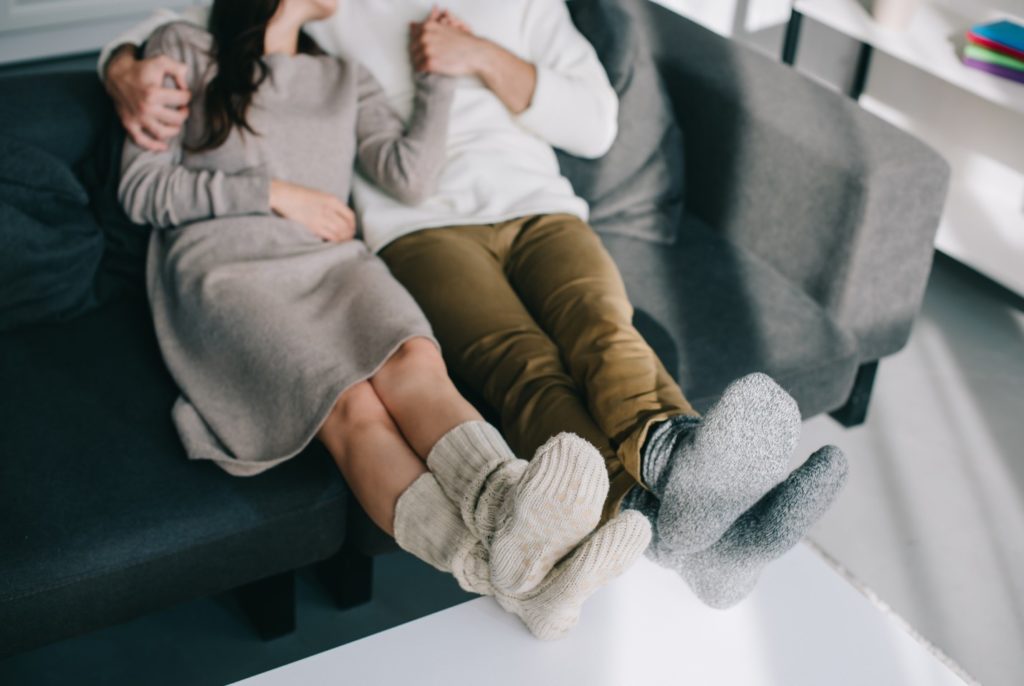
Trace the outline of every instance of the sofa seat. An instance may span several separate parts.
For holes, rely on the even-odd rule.
[[[122,620],[177,602],[218,592],[328,557],[342,546],[349,492],[328,455],[317,444],[287,463],[253,478],[233,478],[211,463],[187,460],[168,414],[178,391],[160,359],[145,299],[133,297],[114,301],[78,319],[55,326],[40,326],[0,336],[0,482],[5,496],[0,501],[0,540],[3,552],[0,592],[0,651],[8,652]]]
[[[686,216],[676,244],[671,247],[615,235],[602,235],[603,241],[619,267],[636,311],[634,321],[698,411],[706,411],[730,381],[749,372],[762,371],[772,376],[795,397],[805,418],[842,406],[850,392],[858,365],[856,342],[850,334],[839,327],[815,301],[756,255],[730,242],[692,216]]]

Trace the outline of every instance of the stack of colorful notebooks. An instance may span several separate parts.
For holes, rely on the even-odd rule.
[[[974,26],[967,32],[967,43],[964,54],[964,64],[1012,80],[1024,83],[1024,26],[1007,20]]]

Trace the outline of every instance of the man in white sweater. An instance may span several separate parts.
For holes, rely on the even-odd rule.
[[[828,506],[845,477],[845,460],[836,449],[820,451],[786,479],[785,471],[799,431],[800,415],[793,399],[763,374],[746,377],[727,388],[722,400],[701,419],[632,324],[632,309],[616,267],[587,222],[588,206],[560,173],[553,147],[587,159],[600,157],[611,147],[617,132],[618,101],[594,50],[575,27],[563,0],[450,0],[442,11],[425,0],[345,0],[332,18],[307,29],[325,50],[362,63],[378,79],[397,111],[407,118],[412,106],[414,69],[459,77],[451,114],[445,165],[433,193],[418,206],[403,205],[357,175],[352,195],[364,241],[381,257],[426,311],[454,375],[499,411],[505,436],[520,455],[529,456],[552,435],[569,430],[589,440],[604,453],[611,483],[606,517],[624,505],[644,511],[655,526],[651,556],[676,569],[705,601],[718,607],[733,604],[750,591],[763,565],[791,547]],[[187,92],[163,86],[168,75],[178,80],[179,66],[164,58],[137,60],[134,51],[158,25],[181,19],[205,26],[206,10],[194,7],[182,15],[161,11],[111,43],[101,54],[100,71],[128,133],[142,146],[159,149],[178,132],[187,114]]]

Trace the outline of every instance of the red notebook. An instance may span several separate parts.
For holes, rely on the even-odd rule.
[[[1024,50],[1019,50],[989,39],[977,34],[972,30],[967,31],[967,38],[970,42],[1017,59],[1024,59]]]

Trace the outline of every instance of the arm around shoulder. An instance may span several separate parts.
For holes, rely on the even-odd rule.
[[[269,177],[261,167],[230,174],[219,170],[191,169],[182,164],[184,133],[179,133],[170,141],[166,150],[158,152],[143,149],[128,138],[125,143],[122,159],[122,174],[118,189],[119,200],[129,217],[137,223],[146,223],[159,228],[167,228],[192,221],[219,216],[260,213],[269,213]],[[160,28],[147,43],[146,56],[167,55],[188,65],[187,86],[201,98],[202,76],[210,39],[201,29],[180,24],[172,24]]]
[[[145,44],[151,35],[162,26],[178,21],[184,21],[203,27],[207,26],[209,11],[206,7],[191,6],[179,13],[166,9],[158,9],[145,19],[118,36],[103,47],[100,53],[97,63],[97,70],[101,81],[106,81],[106,71],[111,59],[119,49],[129,46],[137,48]]]

